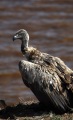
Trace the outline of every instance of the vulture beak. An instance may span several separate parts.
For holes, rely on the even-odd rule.
[[[17,34],[18,35],[14,35],[13,37],[13,41],[15,41],[17,39],[21,39],[22,37]]]
[[[13,36],[13,41],[17,39],[16,36]]]
[[[17,38],[18,39],[17,35],[16,35],[14,37],[13,35],[13,40],[14,42]]]

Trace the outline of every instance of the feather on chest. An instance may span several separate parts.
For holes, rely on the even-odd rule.
[[[27,60],[31,61],[35,63],[40,61],[41,59],[42,61],[42,56],[41,52],[37,50],[37,49],[32,47],[28,47],[28,48],[22,50],[23,55],[25,55],[27,59]]]

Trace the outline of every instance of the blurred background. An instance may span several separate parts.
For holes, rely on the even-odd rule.
[[[60,57],[72,70],[73,68],[73,1],[71,0],[0,0],[0,99],[4,99],[8,104],[17,103],[21,97],[22,98],[25,100],[25,101],[31,99],[35,99],[35,98],[32,92],[25,86],[24,85],[19,71],[18,64],[20,60],[25,59],[22,55],[20,48],[21,43],[22,42],[18,41],[13,42],[12,40],[13,36],[17,30],[23,28],[27,30],[30,36],[30,47],[31,45],[34,47],[38,48],[40,51],[45,52],[54,56]]]

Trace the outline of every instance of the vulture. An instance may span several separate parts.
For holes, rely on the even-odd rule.
[[[27,31],[23,29],[21,29],[17,31],[13,37],[13,41],[17,39],[20,39],[21,41],[21,51],[25,57],[28,59],[26,60],[21,60],[19,63],[19,68],[24,84],[31,89],[34,94],[40,102],[44,107],[45,105],[46,109],[50,109],[56,112],[62,113],[69,112],[73,112],[73,71],[67,66],[65,64],[60,58],[52,56],[52,55],[45,53],[42,52],[33,47],[29,47],[28,45],[29,41],[29,35]]]

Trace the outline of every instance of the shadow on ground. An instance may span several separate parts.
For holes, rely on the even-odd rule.
[[[59,115],[60,114],[54,114],[48,110],[46,111],[42,105],[38,102],[31,101],[17,104],[18,105],[12,106],[7,106],[4,100],[0,100],[0,104],[1,103],[3,108],[0,108],[0,120],[3,119],[11,120],[9,119],[18,120],[73,120],[73,113],[69,114],[71,113],[67,113]]]
[[[37,102],[32,103],[34,102],[27,103],[29,102],[22,104],[24,103],[19,103],[18,105],[14,106],[7,106],[5,102],[6,101],[1,101],[4,107],[4,108],[0,110],[0,118],[4,119],[8,119],[8,118],[12,119],[16,119],[18,117],[26,117],[26,116],[30,118],[33,117],[35,118],[33,119],[37,118],[37,119],[41,118],[45,115],[47,114],[47,110],[46,112],[42,105],[38,102],[36,103]]]

